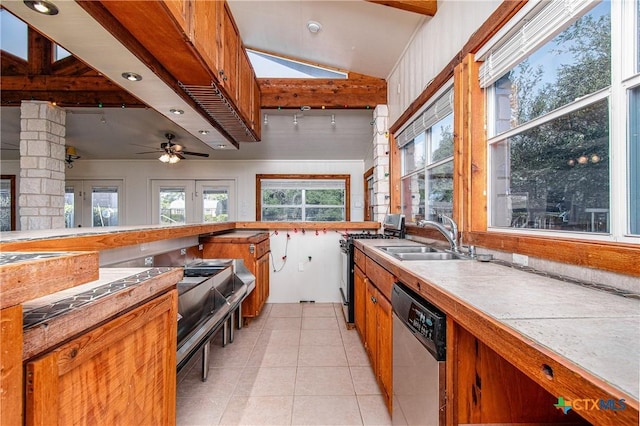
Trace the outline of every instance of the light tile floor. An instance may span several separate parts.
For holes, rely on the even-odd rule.
[[[177,397],[177,422],[179,426],[198,425],[390,425],[391,421],[371,368],[368,358],[355,329],[347,330],[340,304],[267,304],[260,316],[247,326],[235,331],[234,342],[222,347],[219,335],[211,342],[209,380],[201,382],[200,358],[196,357],[178,375]]]

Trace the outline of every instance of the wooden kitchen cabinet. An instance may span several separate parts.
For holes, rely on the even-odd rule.
[[[201,2],[193,2],[190,0],[162,0],[167,9],[175,21],[185,34],[189,35],[191,31],[191,6]],[[208,3],[207,1],[202,3]]]
[[[243,321],[248,324],[252,319],[259,315],[269,295],[269,257],[270,249],[269,234],[265,232],[248,232],[238,231],[204,238],[200,241],[204,244],[203,251],[203,257],[209,259],[219,258],[230,259],[242,259],[246,267],[256,278],[256,287],[245,299],[242,303],[242,313]]]
[[[252,123],[253,110],[252,105],[252,97],[253,83],[255,80],[254,72],[245,49],[240,49],[238,61],[239,65],[238,94],[238,106],[241,114],[246,123]]]
[[[223,49],[222,38],[222,25],[224,10],[224,2],[216,1],[192,1],[192,23],[190,33],[191,42],[202,57],[208,68],[216,72],[222,68],[222,53]]]
[[[222,53],[222,61],[219,65],[218,70],[218,79],[232,102],[238,106],[239,57],[239,55],[242,45],[239,34],[226,0],[223,6],[221,40],[220,52]]]
[[[366,330],[366,326],[365,322],[366,314],[367,286],[367,278],[362,270],[356,265],[354,268],[354,293],[353,297],[354,309],[354,319],[355,327],[363,343],[365,342],[366,338],[365,334]]]
[[[69,341],[61,346],[27,362],[25,366],[25,425],[108,424],[175,424],[176,382],[176,342],[177,290],[174,289]]]
[[[356,257],[360,256],[360,265],[365,264],[366,276],[359,266],[355,266],[354,283],[355,303],[354,307],[355,319],[355,326],[361,337],[377,381],[390,414],[392,409],[392,330],[393,326],[392,307],[387,292],[388,287],[393,285],[393,276],[379,265],[356,250]]]

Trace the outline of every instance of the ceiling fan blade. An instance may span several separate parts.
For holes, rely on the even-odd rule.
[[[137,152],[134,154],[143,154],[158,153],[165,152],[162,150],[155,150],[153,151]]]
[[[203,153],[184,151],[180,151],[180,154],[184,154],[188,155],[204,157],[209,157],[209,154],[207,153]]]
[[[183,153],[176,152],[174,155],[182,160],[186,159],[185,158],[182,154]]]

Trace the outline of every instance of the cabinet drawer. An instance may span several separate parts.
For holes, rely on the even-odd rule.
[[[392,289],[394,282],[394,276],[385,269],[370,258],[366,257],[366,274],[369,279],[388,300],[391,300]]]
[[[354,247],[354,262],[362,271],[366,273],[366,260],[365,262],[366,257],[362,251]]]
[[[257,260],[270,251],[270,242],[268,239],[266,240],[256,244],[254,250],[255,250],[254,255],[254,256]]]

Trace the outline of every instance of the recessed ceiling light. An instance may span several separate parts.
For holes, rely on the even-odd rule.
[[[180,109],[170,109],[170,111],[171,113],[176,115],[180,115],[184,114],[184,111]]]
[[[132,72],[124,72],[123,74],[122,72],[122,77],[130,81],[138,81],[142,80],[142,76],[136,73]]]
[[[201,135],[205,135],[209,134],[209,131],[207,130],[199,130],[199,132]]]
[[[44,0],[36,1],[38,0],[24,0],[25,5],[31,9],[39,13],[47,15],[57,15],[59,10],[54,4],[48,1]]]
[[[322,26],[319,22],[313,21],[308,21],[307,23],[307,27],[310,32],[314,34],[319,32],[322,28]]]
[[[225,149],[226,147],[227,146],[223,144],[219,144],[218,146],[217,144],[217,148],[221,149]]]

